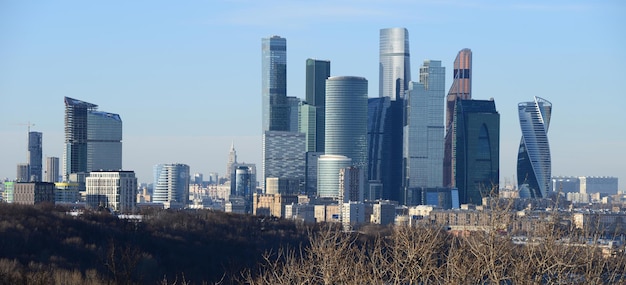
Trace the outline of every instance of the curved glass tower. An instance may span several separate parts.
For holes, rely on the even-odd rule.
[[[337,76],[328,78],[326,82],[326,106],[325,129],[325,153],[332,155],[342,155],[352,159],[353,165],[364,168],[367,164],[367,136],[368,96],[367,94],[368,82],[365,78],[349,76]]]
[[[535,96],[535,100],[531,102],[523,102],[518,104],[518,110],[522,135],[518,155],[517,171],[518,181],[518,185],[521,197],[540,198],[545,198],[551,190],[551,156],[547,134],[551,117],[552,107],[551,102],[539,97]]]
[[[408,31],[406,28],[388,28],[380,30],[379,53],[379,97],[390,97],[392,101],[404,98],[404,94],[408,87],[408,83],[410,80],[410,57]]]
[[[189,193],[190,171],[189,166],[185,164],[160,164],[154,166],[154,185],[153,196],[152,198],[154,203],[162,203],[177,204],[181,207],[185,207],[188,202]]]
[[[340,194],[340,169],[348,167],[352,164],[352,160],[350,158],[340,155],[321,155],[318,161],[318,183],[317,188],[319,197],[334,198],[338,198]]]

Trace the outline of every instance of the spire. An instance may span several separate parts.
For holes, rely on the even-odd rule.
[[[234,139],[231,144],[231,148],[230,151],[233,152],[235,151],[234,144]]]

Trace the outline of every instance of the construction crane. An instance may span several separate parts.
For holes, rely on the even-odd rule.
[[[35,124],[30,122],[29,120],[27,123],[22,123],[16,124],[22,126],[27,126],[28,133],[30,133],[30,130],[32,126],[35,126]]]

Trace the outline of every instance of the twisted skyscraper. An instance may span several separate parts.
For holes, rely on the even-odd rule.
[[[518,110],[522,135],[518,155],[517,171],[518,181],[518,185],[521,197],[540,198],[546,198],[551,189],[551,155],[547,136],[552,110],[552,105],[549,101],[536,96],[533,102],[523,102],[518,104]]]

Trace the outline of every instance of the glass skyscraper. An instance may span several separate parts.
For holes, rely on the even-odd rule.
[[[318,160],[318,181],[317,188],[319,197],[330,198],[336,199],[340,197],[340,169],[349,167],[354,163],[351,159],[342,155],[321,155]]]
[[[392,101],[404,98],[405,92],[408,87],[408,82],[411,80],[410,75],[410,56],[408,30],[405,28],[388,28],[380,30],[379,53],[379,97],[390,97]]]
[[[97,105],[67,97],[64,98],[65,106],[65,148],[63,160],[63,171],[64,179],[68,179],[70,173],[74,173],[87,172],[87,143],[88,137],[87,133],[88,123],[88,111],[97,109]]]
[[[456,158],[452,167],[452,183],[451,188],[458,188],[460,204],[482,204],[482,197],[488,196],[493,191],[497,191],[499,182],[499,140],[500,116],[497,111],[493,100],[457,100],[452,125],[455,130],[452,139],[452,155]]]
[[[42,132],[29,131],[28,150],[29,174],[29,181],[37,182],[42,181]]]
[[[122,170],[122,121],[119,115],[116,114],[92,110],[88,112],[87,150],[87,171],[106,170]]]
[[[163,203],[166,208],[184,208],[188,204],[189,194],[190,172],[189,166],[185,164],[159,164],[154,166],[154,185],[152,202],[157,203]]]
[[[368,82],[365,78],[349,76],[335,76],[327,79],[326,84],[326,105],[325,128],[325,154],[334,155],[342,155],[351,159],[354,166],[365,168],[367,165],[367,118]]]
[[[549,144],[547,134],[550,122],[552,107],[551,102],[539,97],[535,97],[533,102],[523,102],[518,104],[518,108],[519,118],[522,136],[518,153],[517,171],[518,187],[520,191],[520,197],[537,198],[546,198],[551,189],[552,184],[551,179],[551,157]]]
[[[46,160],[46,168],[44,176],[44,182],[50,182],[54,183],[59,181],[59,158],[57,157],[47,157]]]
[[[291,182],[292,186],[300,183],[304,184],[305,174],[305,137],[304,133],[295,132],[265,131],[263,137],[262,145],[263,173],[263,188],[265,189],[265,180],[270,177],[288,179],[295,182]]]
[[[455,137],[453,125],[453,120],[455,113],[455,109],[458,100],[468,100],[472,98],[471,90],[472,72],[472,51],[466,48],[459,51],[455,59],[453,69],[453,81],[446,99],[446,111],[444,149],[444,161],[443,186],[448,187],[454,184],[453,180],[454,176],[452,165],[456,164],[453,149],[453,137]]]
[[[286,44],[286,39],[279,36],[272,36],[271,38],[262,38],[262,131],[289,131],[290,124],[289,117],[289,109],[287,101],[286,84],[287,80],[286,65],[287,61]]]
[[[326,79],[330,77],[330,61],[322,60],[306,59],[306,90],[305,99],[308,106],[306,129],[304,127],[301,131],[306,133],[307,139],[307,151],[320,152],[324,152],[325,112],[325,99],[326,95],[325,90]]]
[[[420,69],[420,82],[410,82],[406,97],[406,119],[404,129],[403,159],[404,165],[404,189],[419,187],[441,187],[443,182],[444,128],[443,124],[444,114],[445,80],[445,68],[441,66],[441,61],[426,60]]]

